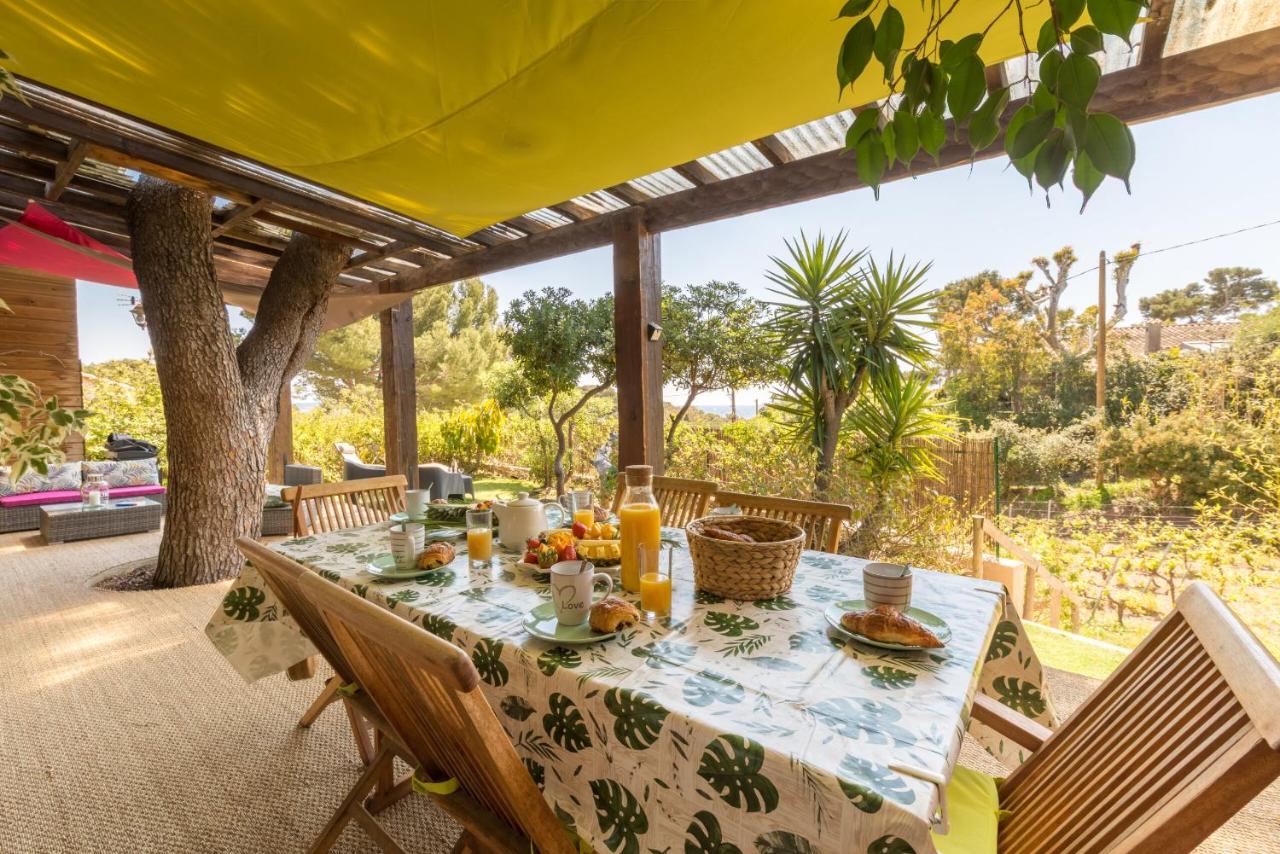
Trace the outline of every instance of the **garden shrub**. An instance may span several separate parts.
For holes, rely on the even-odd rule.
[[[1246,440],[1247,426],[1238,421],[1213,417],[1199,410],[1184,410],[1151,422],[1140,412],[1126,424],[1108,431],[1105,435],[1100,450],[1104,463],[1113,467],[1121,476],[1145,478],[1150,484],[1152,498],[1166,505],[1189,506],[1209,498],[1216,490],[1225,489],[1238,496],[1251,491],[1249,484],[1238,480],[1240,469],[1232,452]]]

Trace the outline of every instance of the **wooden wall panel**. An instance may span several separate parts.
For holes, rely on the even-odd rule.
[[[56,395],[63,406],[78,407],[84,405],[78,343],[75,281],[30,271],[0,266],[0,298],[9,306],[10,312],[0,312],[0,371],[18,374],[36,384],[45,395]],[[80,434],[74,434],[64,446],[68,461],[84,459],[84,442]]]

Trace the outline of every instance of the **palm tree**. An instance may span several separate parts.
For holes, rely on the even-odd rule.
[[[775,268],[765,274],[774,285],[771,291],[786,300],[774,303],[771,333],[787,360],[786,389],[776,407],[789,418],[795,436],[809,447],[815,456],[814,491],[819,498],[826,498],[845,412],[859,400],[869,382],[907,366],[922,367],[930,354],[930,345],[920,332],[932,326],[928,316],[933,293],[920,288],[930,265],[911,265],[892,256],[883,269],[863,251],[845,251],[846,234],[842,232],[830,241],[820,232],[812,242],[802,233],[798,241],[786,241],[790,259],[771,258]]]

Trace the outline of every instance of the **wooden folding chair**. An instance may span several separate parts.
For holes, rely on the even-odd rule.
[[[341,482],[309,484],[284,489],[281,493],[282,500],[292,504],[294,536],[303,536],[362,526],[386,520],[393,514],[404,510],[407,481],[404,475],[392,475]]]
[[[1197,581],[1181,593],[1175,609],[1054,733],[991,699],[979,695],[972,716],[1033,753],[998,786],[1000,809],[1010,811],[999,824],[999,854],[1122,852],[1173,854],[1190,851],[1280,775],[1280,665],[1206,585]]]
[[[396,751],[403,748],[416,766],[412,789],[428,795],[465,829],[457,851],[541,852],[545,854],[573,854],[577,848],[549,808],[479,688],[479,673],[465,652],[384,609],[308,572],[297,579],[301,590],[319,610],[364,691],[373,699],[393,734],[392,744],[385,746],[321,834],[312,851],[326,851],[352,818],[369,828],[359,801],[373,786],[382,766],[392,763]]]
[[[692,520],[707,515],[719,485],[711,481],[658,476],[652,478],[652,489],[660,507],[662,524],[674,527],[684,527]],[[624,490],[621,486],[615,493],[612,512],[618,512]]]
[[[853,514],[849,505],[720,491],[714,496],[717,507],[737,506],[744,515],[761,516],[795,523],[806,531],[806,548],[834,553],[838,552],[843,523],[849,523]]]

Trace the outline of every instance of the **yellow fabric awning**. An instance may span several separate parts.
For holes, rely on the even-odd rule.
[[[19,74],[250,157],[465,236],[486,225],[836,112],[835,57],[848,22],[834,19],[841,0],[371,0],[358,4],[333,0],[127,0],[0,0],[5,26],[1,38]],[[961,0],[942,35],[955,37],[980,28],[1005,4],[996,0]],[[988,37],[982,53],[988,63],[1023,52],[1010,14]],[[905,0],[897,4],[907,20],[907,43],[918,40],[925,22],[921,3]],[[842,106],[855,106],[883,95],[883,84],[869,76]],[[1048,5],[1042,4],[1027,31],[1035,34]]]

